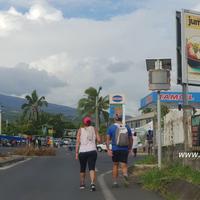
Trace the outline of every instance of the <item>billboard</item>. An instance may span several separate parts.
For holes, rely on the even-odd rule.
[[[182,58],[182,83],[187,83],[190,85],[200,85],[200,13],[194,11],[184,10],[183,10],[181,14],[181,38]]]
[[[109,118],[114,119],[116,115],[116,114],[121,115],[123,115],[123,108],[122,104],[110,104],[109,111]]]
[[[192,138],[192,146],[200,146],[200,115],[194,115],[196,116],[192,116],[191,124]]]
[[[161,92],[160,95],[160,101],[164,103],[182,103],[183,99],[183,94],[180,92]],[[148,95],[142,99],[141,98],[140,105],[140,109],[146,107],[151,104],[156,104],[157,100],[157,94],[156,92],[152,92],[152,93]],[[200,103],[200,93],[190,92],[187,95],[188,101],[192,103]]]
[[[118,94],[111,94],[113,95],[109,95],[109,104],[124,104],[125,103],[125,99],[124,95]]]

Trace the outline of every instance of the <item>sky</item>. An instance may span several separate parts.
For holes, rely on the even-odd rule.
[[[47,0],[0,0],[0,93],[8,95],[23,97],[36,89],[40,96],[45,96],[48,102],[69,106],[76,108],[79,99],[84,97],[84,90],[91,86],[97,88],[102,85],[101,95],[113,94],[116,93],[124,94],[126,99],[126,114],[134,116],[137,112],[140,105],[140,99],[150,93],[148,89],[148,74],[146,70],[145,59],[150,58],[172,58],[171,87],[173,91],[181,91],[181,86],[176,84],[176,33],[175,14],[176,10],[187,9],[200,11],[200,4],[198,0],[168,0],[164,1],[154,0]],[[189,89],[198,91],[198,88],[192,87]]]

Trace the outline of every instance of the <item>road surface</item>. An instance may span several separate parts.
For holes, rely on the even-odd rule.
[[[134,199],[161,200],[162,198],[155,194],[142,189],[137,185],[131,185],[128,189],[121,186],[119,189],[112,189],[111,174],[107,172],[112,168],[111,158],[108,157],[106,153],[98,153],[97,173],[98,175],[97,188],[97,192],[90,192],[88,187],[83,191],[79,190],[79,163],[73,158],[75,157],[74,152],[68,152],[65,147],[57,150],[57,155],[53,157],[36,157],[32,159],[5,170],[0,170],[0,199],[5,200],[60,200],[64,199],[69,200],[73,199],[74,200],[119,200],[130,200],[133,196]],[[87,182],[87,186],[89,187],[89,182]],[[134,161],[131,158],[131,163]],[[104,181],[102,186],[102,180]]]

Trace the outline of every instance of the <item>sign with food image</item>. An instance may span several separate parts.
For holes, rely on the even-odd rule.
[[[183,82],[187,83],[190,85],[200,85],[200,13],[199,13],[192,11],[184,10],[182,14],[182,48],[183,46],[182,53],[183,51],[182,58],[182,64]]]

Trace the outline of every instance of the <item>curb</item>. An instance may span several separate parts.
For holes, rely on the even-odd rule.
[[[0,167],[8,166],[8,165],[21,161],[25,160],[25,157],[16,157],[14,158],[9,158],[9,159],[4,161],[0,161]]]

